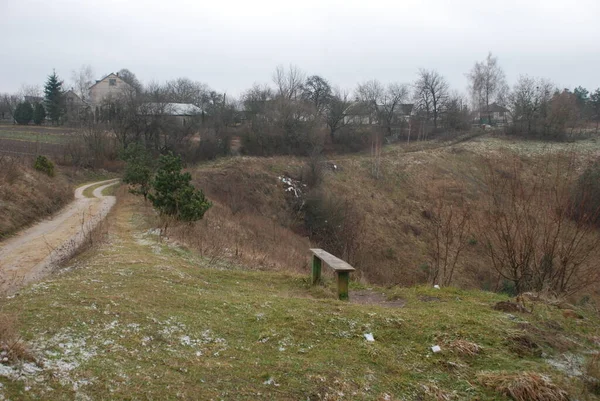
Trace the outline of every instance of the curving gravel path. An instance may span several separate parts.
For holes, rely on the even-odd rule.
[[[77,188],[75,192],[75,200],[64,208],[56,215],[31,227],[0,243],[0,294],[10,295],[25,285],[38,280],[51,273],[58,264],[72,256],[83,243],[87,234],[106,216],[117,200],[114,196],[103,196],[101,192],[105,188],[116,183],[119,179],[114,179],[88,184]],[[86,188],[105,183],[93,191],[93,198],[88,198],[82,194]]]

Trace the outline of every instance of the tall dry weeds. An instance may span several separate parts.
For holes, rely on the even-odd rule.
[[[570,401],[568,393],[553,383],[549,377],[533,372],[523,372],[513,373],[499,372],[497,373],[484,373],[479,375],[479,380],[481,384],[511,398],[516,401]]]

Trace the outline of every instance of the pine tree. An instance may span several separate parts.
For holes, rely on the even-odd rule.
[[[52,74],[48,78],[44,88],[46,109],[47,114],[52,122],[57,125],[60,123],[62,117],[65,113],[62,84],[54,70]]]
[[[33,120],[34,124],[39,125],[43,123],[45,119],[46,115],[46,112],[44,106],[40,103],[36,103],[35,107],[33,111]]]
[[[32,120],[33,114],[33,108],[29,102],[22,102],[17,105],[14,113],[14,117],[15,121],[19,124],[26,125]]]
[[[202,219],[204,214],[213,204],[205,198],[202,190],[195,189],[191,182],[191,177],[190,173],[182,173],[182,163],[181,158],[170,153],[159,158],[159,167],[152,183],[154,192],[148,195],[148,197],[157,211],[162,215],[167,215],[172,216],[181,221],[190,222],[196,221]]]

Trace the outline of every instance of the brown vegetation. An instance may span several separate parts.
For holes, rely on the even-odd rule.
[[[4,313],[0,311],[0,364],[11,364],[20,361],[36,361],[31,351],[18,334],[16,317],[12,314]]]
[[[571,153],[560,153],[520,156],[515,152],[490,148],[483,157],[476,149],[481,143],[474,142],[414,152],[412,147],[390,147],[382,152],[379,180],[372,177],[370,156],[362,155],[329,160],[274,157],[221,159],[193,170],[196,186],[204,189],[208,198],[215,202],[215,208],[193,228],[181,228],[203,253],[221,257],[242,255],[259,266],[298,268],[309,263],[305,251],[310,245],[322,247],[357,267],[357,277],[373,283],[410,285],[426,281],[469,288],[479,288],[516,293],[526,291],[584,295],[581,291],[595,282],[594,245],[599,240],[595,229],[583,219],[574,219],[569,204],[573,186],[590,159]],[[511,275],[505,269],[512,266],[499,258],[502,252],[514,252],[529,263],[517,265],[519,275]],[[273,242],[274,237],[285,238],[286,245],[278,241]],[[289,257],[279,250],[283,247],[290,249]],[[526,253],[510,245],[522,247],[528,245]]]
[[[549,377],[533,372],[518,372],[516,373],[486,373],[479,375],[479,380],[481,384],[494,390],[517,401],[567,401],[570,399],[566,391],[554,384]]]
[[[50,178],[45,174],[33,169],[33,161],[28,158],[19,158],[11,156],[0,155],[0,216],[4,216],[0,221],[0,239],[37,220],[45,217],[59,210],[72,199],[73,193],[67,182],[59,176]]]

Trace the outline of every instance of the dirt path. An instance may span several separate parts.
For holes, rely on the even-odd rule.
[[[114,196],[102,196],[102,190],[118,181],[114,179],[89,184],[79,187],[75,192],[75,200],[50,219],[41,222],[21,232],[0,244],[0,294],[11,294],[17,291],[20,287],[37,280],[51,273],[58,263],[70,257],[84,241],[86,233],[90,232],[106,215],[114,205],[116,200]],[[106,184],[96,188],[93,192],[94,197],[88,198],[83,195],[85,189],[102,183]]]

